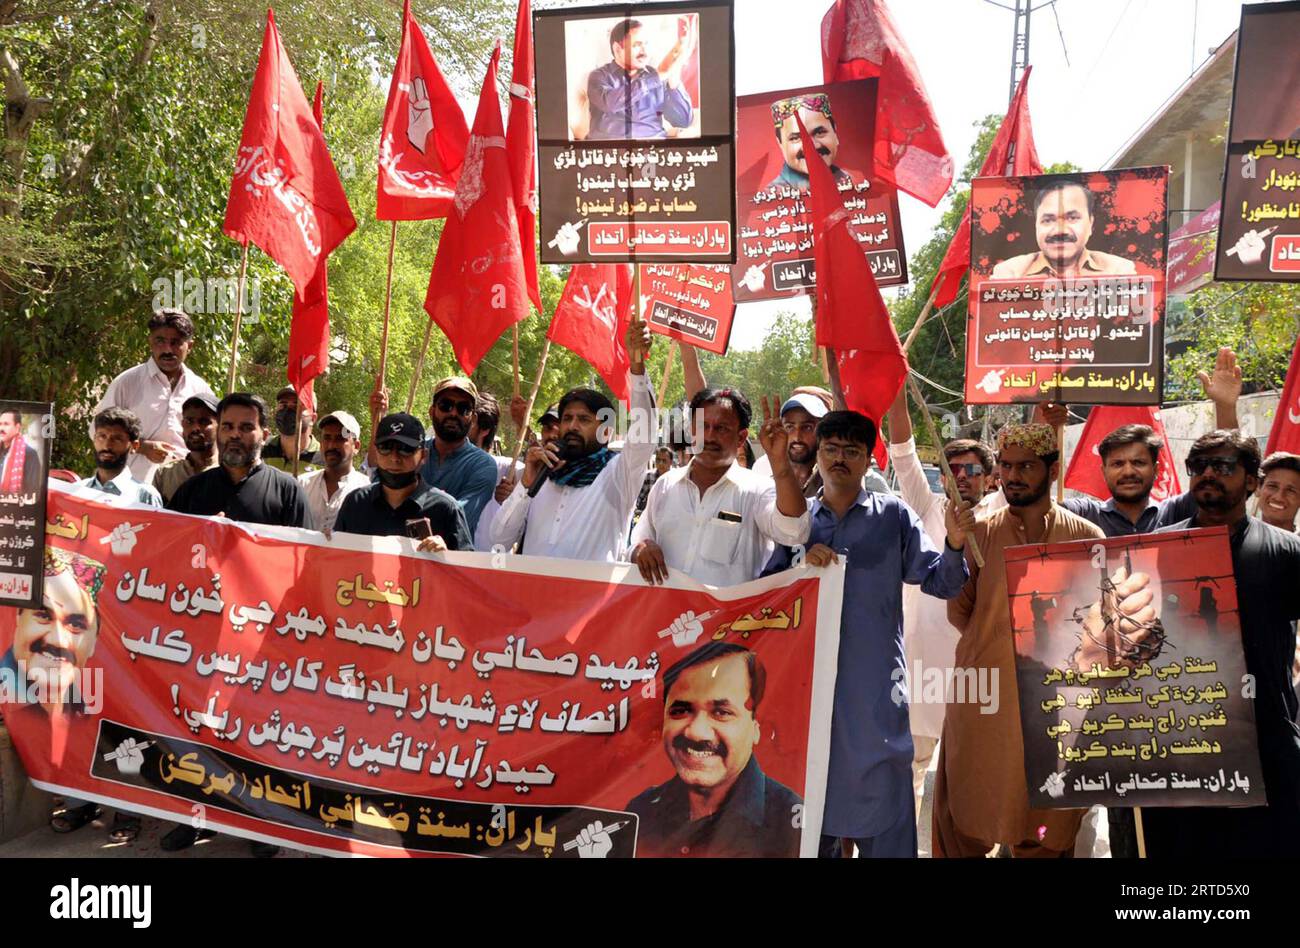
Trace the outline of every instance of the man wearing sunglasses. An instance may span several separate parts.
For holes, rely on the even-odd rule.
[[[1228,527],[1242,640],[1250,687],[1253,692],[1258,745],[1268,803],[1267,807],[1220,808],[1142,808],[1149,856],[1162,858],[1213,853],[1216,858],[1268,857],[1293,859],[1300,848],[1300,734],[1295,723],[1300,704],[1290,678],[1296,638],[1292,623],[1300,618],[1300,538],[1246,515],[1246,500],[1259,486],[1260,453],[1256,442],[1235,430],[1220,429],[1199,438],[1191,447],[1186,464],[1198,510],[1189,520],[1171,525],[1161,532],[1223,525]]]
[[[810,566],[823,567],[846,555],[847,560],[821,854],[838,856],[843,838],[852,840],[864,858],[916,857],[917,839],[911,779],[912,750],[906,688],[899,688],[899,672],[904,667],[902,585],[915,584],[927,594],[947,599],[959,593],[969,574],[963,555],[966,535],[976,526],[970,507],[948,508],[942,553],[931,543],[916,515],[896,497],[866,490],[862,483],[878,433],[872,420],[853,411],[831,411],[823,417],[816,430],[816,457],[823,484],[819,497],[809,501],[812,524],[805,559]],[[779,547],[763,572],[769,574],[791,567],[797,558],[790,547]]]
[[[430,409],[433,436],[424,442],[425,456],[421,473],[425,483],[448,493],[461,505],[471,532],[475,529],[483,509],[492,496],[498,482],[498,467],[491,455],[470,441],[469,434],[476,415],[478,399],[477,387],[469,378],[452,376],[435,383]]]
[[[334,532],[381,536],[410,536],[417,541],[417,549],[426,552],[473,549],[472,535],[461,507],[449,493],[429,485],[422,477],[421,468],[425,461],[425,432],[419,420],[407,413],[394,413],[381,418],[374,437],[378,481],[352,492],[346,497],[335,521]],[[429,536],[409,527],[409,521],[428,520]]]

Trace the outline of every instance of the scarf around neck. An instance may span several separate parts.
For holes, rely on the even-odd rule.
[[[616,454],[603,446],[594,452],[580,459],[568,461],[560,471],[550,476],[550,480],[562,486],[587,487],[595,480],[608,463],[614,459]]]
[[[25,463],[26,453],[28,445],[20,433],[11,441],[0,475],[0,492],[11,493],[21,492],[23,488],[23,474]]]

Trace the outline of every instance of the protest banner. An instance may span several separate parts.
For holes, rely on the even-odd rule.
[[[899,220],[898,193],[869,181],[875,122],[877,79],[865,79],[744,96],[737,100],[737,196],[739,243],[733,281],[737,302],[777,299],[808,293],[816,281],[812,219],[808,209],[808,173],[795,112],[802,118],[840,189],[853,232],[863,249],[879,287],[907,283],[906,257]]]
[[[663,261],[729,263],[735,261],[734,112],[734,56],[731,0],[694,0],[690,2],[630,4],[537,11],[534,15],[542,261],[546,263]]]
[[[1300,161],[1300,59],[1296,53],[1296,37],[1300,35],[1300,2],[1244,4],[1237,39],[1233,92],[1223,185],[1222,210],[1215,261],[1216,281],[1292,282],[1300,280]]]
[[[1051,401],[1087,404],[1159,404],[1162,394],[1168,168],[1158,167],[1087,173],[974,179],[971,198],[972,257],[968,308],[965,401],[970,404]]]
[[[1033,808],[1265,805],[1252,698],[1242,689],[1246,676],[1234,575],[1226,527],[1013,548],[1007,549],[1007,586],[1015,647],[1028,793]],[[1152,596],[1148,613],[1133,612],[1145,580]]]
[[[1213,278],[1216,242],[1221,216],[1221,204],[1217,202],[1174,231],[1169,240],[1169,255],[1167,267],[1167,297],[1186,296],[1210,282]]]
[[[685,581],[647,587],[633,567],[495,554],[413,555],[410,541],[237,524],[135,506],[113,507],[61,490],[50,492],[50,514],[76,529],[51,532],[46,568],[57,609],[0,611],[0,700],[13,740],[34,783],[50,791],[324,854],[574,857],[668,855],[814,855],[817,851],[829,748],[829,721],[837,656],[843,569],[798,569],[721,591]],[[78,631],[69,661],[48,662],[50,636]],[[714,806],[712,819],[692,822],[695,805]]]
[[[731,282],[731,267],[724,265],[654,263],[641,265],[641,289],[645,318],[652,331],[721,355],[727,351],[735,310]]]
[[[53,403],[0,400],[0,606],[37,606],[42,598],[42,553],[45,543],[46,486],[49,461],[49,442],[53,435]]]

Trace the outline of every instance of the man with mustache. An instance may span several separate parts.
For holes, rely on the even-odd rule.
[[[1296,515],[1300,508],[1300,455],[1279,451],[1272,454],[1261,463],[1260,470],[1262,481],[1258,493],[1258,515],[1268,524],[1288,532],[1297,532]]]
[[[682,71],[697,42],[695,17],[691,15],[681,31],[680,39],[656,68],[649,65],[650,55],[642,23],[634,19],[621,20],[612,29],[608,38],[613,61],[589,73],[586,89],[591,114],[587,140],[612,139],[663,139],[667,137],[665,123],[676,129],[689,128],[694,118],[694,107],[682,84]]]
[[[106,569],[105,565],[84,555],[46,546],[44,556],[43,604],[37,609],[21,608],[17,610],[13,645],[0,659],[0,672],[15,681],[42,689],[47,703],[41,707],[51,713],[81,712],[81,674],[95,650],[99,628],[97,597],[103,586]],[[50,827],[57,833],[71,833],[102,815],[95,803],[67,796],[62,807],[51,814]],[[139,834],[140,818],[118,812],[110,832],[110,841],[129,842]]]
[[[1033,208],[1038,251],[1014,257],[997,263],[991,273],[990,279],[1015,279],[1038,276],[1062,278],[1137,274],[1134,264],[1125,258],[1089,249],[1087,245],[1093,231],[1095,198],[1087,187],[1071,178],[1053,178],[1040,185],[1034,197]]]
[[[378,459],[377,480],[349,494],[343,502],[334,526],[335,532],[380,536],[410,536],[408,521],[427,519],[430,533],[417,539],[416,549],[423,552],[439,552],[448,549],[466,551],[473,549],[473,540],[462,508],[450,494],[427,483],[420,473],[425,462],[424,431],[419,419],[405,413],[394,413],[381,418],[373,438]]]
[[[604,562],[618,562],[625,550],[628,526],[644,472],[658,439],[658,422],[653,393],[645,371],[645,358],[650,346],[650,326],[639,320],[629,323],[625,342],[629,356],[630,424],[622,451],[614,453],[607,446],[616,412],[606,396],[585,387],[569,391],[559,400],[560,439],[528,447],[523,475],[501,505],[487,537],[491,545],[509,549],[522,540],[521,553]]]
[[[162,499],[153,487],[136,479],[128,467],[129,458],[140,446],[140,422],[133,412],[118,408],[107,408],[97,413],[92,423],[94,432],[93,440],[96,463],[96,472],[78,484],[80,488],[117,498],[123,503],[138,503],[160,508],[164,505]]]
[[[1223,525],[1228,527],[1243,649],[1253,695],[1258,746],[1268,803],[1266,807],[1218,808],[1142,808],[1149,856],[1158,858],[1214,854],[1216,858],[1294,858],[1300,847],[1300,732],[1295,724],[1300,705],[1290,676],[1296,641],[1293,623],[1300,618],[1300,537],[1246,515],[1246,501],[1259,485],[1260,456],[1257,442],[1235,430],[1220,429],[1201,437],[1191,446],[1186,463],[1198,512],[1186,521],[1170,525],[1161,532]]]
[[[727,586],[755,579],[772,552],[774,543],[798,545],[807,539],[810,521],[805,501],[787,458],[786,433],[772,405],[763,399],[765,421],[760,432],[760,442],[773,460],[771,479],[739,466],[736,455],[748,437],[751,407],[744,395],[737,390],[705,388],[689,401],[694,444],[690,464],[661,476],[649,493],[645,510],[632,533],[630,561],[636,563],[644,580],[653,584],[666,582],[671,567],[706,585]]]
[[[805,148],[796,116],[801,118],[817,152],[824,158],[840,190],[866,190],[867,179],[860,173],[846,170],[835,164],[840,142],[828,95],[816,93],[779,100],[770,106],[777,140],[784,163],[776,177],[766,185],[765,190],[785,188],[807,192],[809,185]]]
[[[217,401],[209,395],[195,395],[186,400],[182,407],[182,429],[184,442],[188,452],[185,456],[172,459],[158,467],[154,474],[153,486],[167,503],[183,483],[197,474],[217,466],[219,462],[216,441],[216,413]]]
[[[324,463],[319,444],[312,436],[311,431],[313,417],[312,412],[305,410],[299,414],[299,400],[296,390],[291,386],[285,386],[277,393],[275,411],[273,417],[277,434],[262,448],[262,461],[272,467],[295,476],[320,470]],[[296,456],[298,460],[296,467],[293,460]]]
[[[796,793],[763,773],[753,752],[763,733],[757,715],[766,687],[766,671],[755,653],[738,643],[708,642],[673,665],[664,673],[663,747],[677,775],[665,783],[648,789],[629,802],[626,809],[639,816],[638,856],[747,857],[797,857],[800,839],[798,814],[803,801]]]
[[[328,536],[333,529],[339,512],[346,497],[353,491],[370,485],[370,479],[353,468],[353,460],[360,447],[360,424],[349,412],[337,411],[326,415],[319,423],[321,453],[325,466],[320,470],[301,475],[298,479],[304,490],[312,517],[318,527]]]
[[[918,585],[926,594],[944,599],[957,595],[968,575],[962,551],[975,519],[968,505],[947,509],[942,553],[931,543],[919,518],[896,497],[866,490],[861,483],[878,435],[873,421],[857,411],[831,411],[816,429],[818,467],[824,484],[818,498],[808,501],[812,522],[805,562],[819,568],[847,557],[827,786],[820,852],[825,857],[838,857],[846,840],[855,844],[863,858],[916,858],[917,842],[911,772],[913,758],[906,687],[899,684],[904,670],[902,585]],[[789,547],[779,547],[764,571],[767,575],[795,565],[796,555]]]
[[[180,486],[168,505],[171,510],[204,516],[225,516],[232,520],[256,524],[269,524],[314,529],[315,525],[302,488],[293,477],[261,462],[261,453],[267,434],[267,408],[261,397],[248,393],[230,393],[218,403],[216,440],[220,465],[196,475]]]
[[[1031,810],[1028,799],[1011,620],[1006,591],[1005,548],[1025,544],[1044,544],[1103,537],[1103,530],[1052,502],[1051,493],[1060,461],[1055,431],[1045,424],[1006,425],[997,436],[997,459],[1007,506],[976,522],[974,535],[986,565],[971,568],[971,579],[948,607],[948,619],[961,633],[954,660],[958,669],[988,669],[998,697],[992,708],[971,703],[953,703],[946,708],[938,762],[932,825],[932,854],[937,858],[982,858],[997,845],[1007,846],[1016,858],[1058,858],[1072,853],[1085,809]]]
[[[194,328],[188,316],[180,309],[158,309],[148,321],[148,341],[151,357],[145,362],[125,371],[113,379],[93,412],[115,407],[131,410],[140,419],[142,435],[141,448],[129,462],[134,477],[149,484],[156,466],[174,456],[184,455],[185,449],[180,418],[183,404],[193,395],[203,394],[216,400],[208,384],[184,364],[193,344]]]
[[[22,433],[22,415],[17,409],[6,409],[0,412],[0,493],[29,493],[41,489],[41,459],[39,451],[26,440]]]
[[[464,377],[448,377],[435,384],[429,412],[434,435],[425,442],[425,459],[421,472],[424,482],[449,494],[461,505],[471,532],[475,529],[485,505],[492,497],[499,480],[497,463],[487,452],[469,440],[471,426],[476,416],[479,394],[474,382]]]

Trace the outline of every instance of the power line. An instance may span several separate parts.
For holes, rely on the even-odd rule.
[[[1133,0],[1127,0],[1127,1],[1121,13],[1117,19],[1101,51],[1083,81],[1082,86],[1086,87],[1091,77],[1095,72],[1097,67],[1103,59],[1120,26],[1132,5]]]
[[[1052,0],[1050,5],[1058,32],[1060,39],[1067,68],[1072,68],[1068,54],[1068,50],[1059,18],[1056,6],[1056,0]]]

